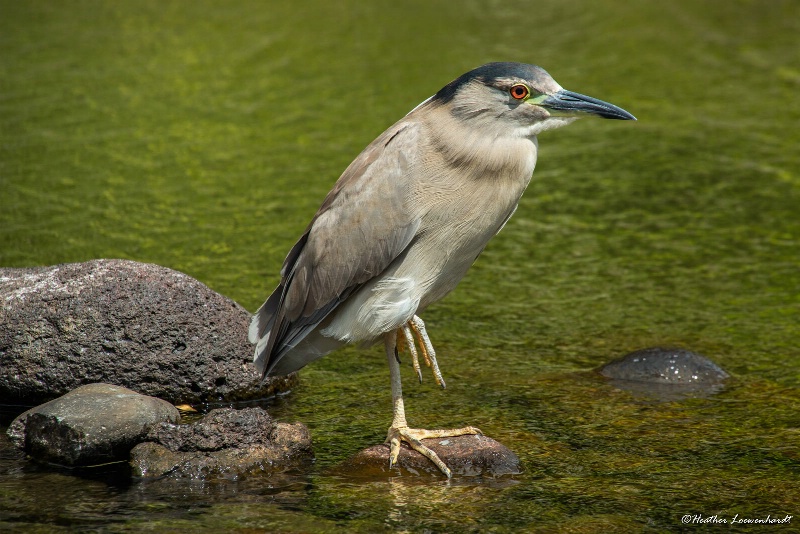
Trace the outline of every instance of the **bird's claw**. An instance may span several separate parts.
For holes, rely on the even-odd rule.
[[[435,351],[427,334],[424,323],[420,318],[415,315],[408,322],[398,329],[398,337],[400,332],[403,333],[405,344],[408,348],[411,356],[412,364],[413,368],[417,375],[421,384],[422,382],[422,375],[416,345],[419,344],[419,352],[421,352],[426,365],[431,368],[437,385],[445,389],[446,385],[436,359]]]
[[[386,442],[390,444],[389,467],[392,468],[397,464],[402,440],[404,441],[414,450],[418,452],[430,460],[448,478],[452,478],[452,472],[433,450],[423,444],[420,440],[431,438],[453,437],[470,434],[475,435],[483,435],[479,428],[470,426],[458,429],[431,430],[423,429],[413,429],[406,426],[401,427],[391,427],[388,432]]]

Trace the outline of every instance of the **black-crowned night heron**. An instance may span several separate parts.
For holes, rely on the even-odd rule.
[[[346,169],[282,265],[280,284],[253,317],[248,337],[256,346],[254,363],[263,376],[288,374],[348,343],[370,345],[383,338],[390,370],[394,415],[386,440],[391,445],[390,466],[396,464],[401,440],[431,460],[449,477],[451,471],[420,439],[481,433],[474,427],[446,430],[412,429],[406,423],[402,394],[397,343],[408,347],[414,369],[421,381],[417,346],[439,385],[445,388],[420,312],[452,291],[490,240],[508,222],[532,176],[537,157],[539,132],[567,125],[585,113],[611,119],[636,120],[631,114],[609,103],[562,89],[547,72],[537,66],[514,63],[489,63],[460,76],[417,107],[373,141]]]

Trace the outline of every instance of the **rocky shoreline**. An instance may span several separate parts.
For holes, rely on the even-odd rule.
[[[37,461],[68,467],[92,466],[110,462],[130,462],[134,478],[229,479],[310,467],[314,460],[310,432],[302,423],[276,422],[263,408],[217,409],[196,420],[183,424],[176,404],[202,404],[261,399],[289,390],[298,378],[294,375],[261,381],[251,363],[252,348],[246,340],[250,314],[241,306],[185,274],[164,267],[125,260],[96,260],[88,262],[27,269],[0,268],[0,405],[38,405],[16,417],[7,432],[14,445]],[[723,387],[728,374],[703,356],[686,350],[655,347],[632,353],[597,369],[612,386],[664,400],[715,393]],[[502,476],[521,472],[520,459],[502,444],[482,435],[425,441],[460,476]],[[343,474],[358,476],[441,475],[428,460],[404,446],[394,468],[388,468],[388,446],[380,444],[361,451],[336,469]]]

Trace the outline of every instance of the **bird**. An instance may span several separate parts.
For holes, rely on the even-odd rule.
[[[284,260],[278,285],[252,318],[247,337],[255,345],[254,365],[262,377],[287,375],[349,343],[367,347],[383,340],[390,376],[393,416],[387,435],[390,469],[396,465],[402,441],[426,457],[449,479],[453,472],[435,453],[420,440],[482,433],[477,427],[433,430],[408,427],[402,393],[399,350],[408,350],[415,374],[422,381],[420,354],[440,387],[446,388],[421,312],[453,290],[489,242],[511,218],[532,176],[537,159],[539,133],[567,125],[583,115],[622,120],[637,120],[632,114],[615,105],[562,88],[543,68],[525,63],[496,62],[482,65],[458,77],[417,106],[370,143],[344,171]]]

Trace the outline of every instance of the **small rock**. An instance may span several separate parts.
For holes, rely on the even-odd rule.
[[[166,401],[143,395],[122,387],[106,384],[90,384],[78,388],[59,398],[27,411],[13,421],[7,433],[16,446],[24,450],[34,458],[69,466],[90,465],[127,459],[131,449],[143,439],[152,425],[163,422],[177,422],[180,417],[176,408]]]
[[[703,396],[715,393],[722,388],[729,374],[706,357],[684,349],[654,347],[635,351],[605,365],[599,369],[600,374],[611,379],[615,386],[633,393],[656,397],[662,400],[677,400],[690,396]]]
[[[134,476],[149,478],[168,476],[178,478],[211,479],[215,478],[236,479],[256,473],[269,473],[282,470],[313,459],[310,434],[302,423],[290,424],[275,422],[262,408],[248,408],[240,410],[224,408],[213,410],[198,422],[186,425],[162,424],[152,428],[147,437],[150,441],[137,445],[130,454]]]
[[[517,474],[521,472],[519,459],[515,453],[494,439],[479,435],[465,435],[456,437],[429,439],[422,440],[422,443],[434,451],[449,468],[454,476],[488,476],[495,477],[511,474]],[[428,474],[438,476],[443,476],[440,470],[428,459],[402,442],[397,464],[389,470],[389,458],[390,448],[388,444],[376,445],[363,450],[342,464],[337,471],[345,475],[366,477]]]
[[[693,383],[714,384],[720,383],[729,377],[728,373],[704,356],[684,349],[674,349],[655,347],[632,352],[601,367],[600,373],[609,378],[635,381],[680,384],[689,384]]]
[[[87,262],[28,269],[0,268],[0,403],[33,405],[55,398],[83,384],[101,382],[119,385],[178,404],[214,401],[233,401],[264,397],[289,389],[296,379],[292,377],[270,378],[263,386],[252,362],[253,347],[246,341],[250,315],[244,308],[185,274],[161,266],[125,260],[96,260]]]

